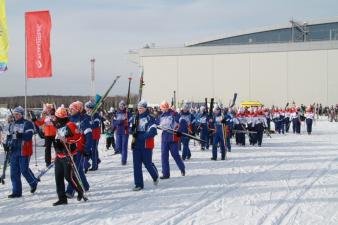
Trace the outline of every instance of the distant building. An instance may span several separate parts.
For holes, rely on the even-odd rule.
[[[144,69],[144,78],[146,85],[143,92],[144,98],[153,103],[158,103],[164,99],[170,100],[175,90],[177,101],[185,100],[199,102],[203,102],[205,97],[213,97],[227,105],[234,92],[238,92],[238,101],[251,100],[258,100],[267,105],[285,105],[285,103],[294,101],[298,104],[302,103],[307,104],[318,102],[325,104],[338,104],[338,18],[323,20],[319,20],[303,23],[292,21],[288,24],[251,30],[228,35],[223,35],[187,43],[181,48],[145,48],[130,52],[129,56],[131,60],[139,64]]]

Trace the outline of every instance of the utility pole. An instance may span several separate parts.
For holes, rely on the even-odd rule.
[[[93,58],[90,60],[91,64],[91,93],[92,91],[91,96],[93,96],[94,98],[95,94],[95,58]]]

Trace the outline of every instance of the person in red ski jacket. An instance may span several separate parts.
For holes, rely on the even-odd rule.
[[[73,158],[77,151],[77,142],[81,139],[81,135],[77,127],[74,123],[69,120],[68,112],[65,107],[60,107],[55,111],[55,116],[53,122],[57,130],[57,134],[55,140],[55,147],[56,157],[54,162],[55,164],[55,174],[56,188],[58,197],[58,201],[52,204],[54,206],[68,204],[67,199],[65,191],[65,186],[64,179],[66,179],[71,186],[78,192],[77,200],[80,201],[83,199],[84,189],[79,180],[77,175],[78,173],[74,164]]]

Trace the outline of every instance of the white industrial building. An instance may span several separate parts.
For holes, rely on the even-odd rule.
[[[223,35],[198,41],[191,42],[180,48],[143,48],[129,53],[130,59],[139,64],[144,71],[144,80],[146,85],[143,91],[143,97],[152,103],[158,103],[165,99],[170,101],[175,90],[177,103],[183,100],[198,102],[204,102],[205,97],[213,97],[218,101],[227,104],[236,91],[238,95],[238,101],[258,100],[268,106],[275,105],[285,105],[285,103],[294,101],[298,104],[309,104],[314,102],[329,105],[338,103],[338,18],[301,23],[290,20],[290,24],[252,30],[229,35]]]

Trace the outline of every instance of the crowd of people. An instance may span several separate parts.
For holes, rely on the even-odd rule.
[[[300,134],[303,120],[306,124],[306,131],[310,135],[312,131],[312,124],[318,109],[312,106],[288,107],[282,108],[246,107],[232,108],[219,105],[194,107],[187,103],[178,109],[165,100],[157,107],[148,107],[147,101],[141,100],[137,105],[135,112],[129,109],[124,101],[120,102],[117,109],[112,108],[107,112],[103,110],[99,112],[95,110],[96,105],[95,101],[89,101],[85,103],[78,101],[71,103],[68,107],[62,106],[57,108],[52,104],[44,104],[44,108],[40,119],[32,114],[29,120],[25,118],[25,110],[19,105],[7,119],[7,125],[3,127],[0,133],[7,135],[3,144],[10,163],[10,176],[12,184],[12,192],[7,198],[18,198],[22,196],[21,174],[31,187],[31,194],[36,191],[40,181],[29,168],[30,157],[33,153],[33,136],[42,126],[45,143],[45,163],[47,168],[54,166],[56,189],[58,200],[52,205],[56,206],[64,204],[77,193],[77,200],[87,200],[86,192],[90,189],[90,185],[86,177],[89,171],[95,171],[99,169],[100,160],[98,146],[102,134],[105,134],[106,144],[107,149],[114,148],[114,154],[121,154],[121,165],[125,166],[128,162],[128,143],[131,143],[134,178],[134,186],[133,191],[141,191],[144,187],[142,164],[146,168],[153,180],[153,184],[157,185],[160,179],[170,179],[169,153],[174,160],[182,176],[186,175],[185,161],[189,160],[192,156],[189,143],[191,139],[197,140],[200,146],[201,151],[206,151],[211,147],[211,160],[225,160],[228,152],[231,152],[231,138],[233,143],[240,146],[246,146],[246,136],[250,145],[262,147],[264,133],[269,136],[273,133],[285,134],[291,131],[296,134]],[[153,162],[152,157],[155,140],[158,130],[161,130],[161,175]],[[53,146],[56,154],[51,154]]]

